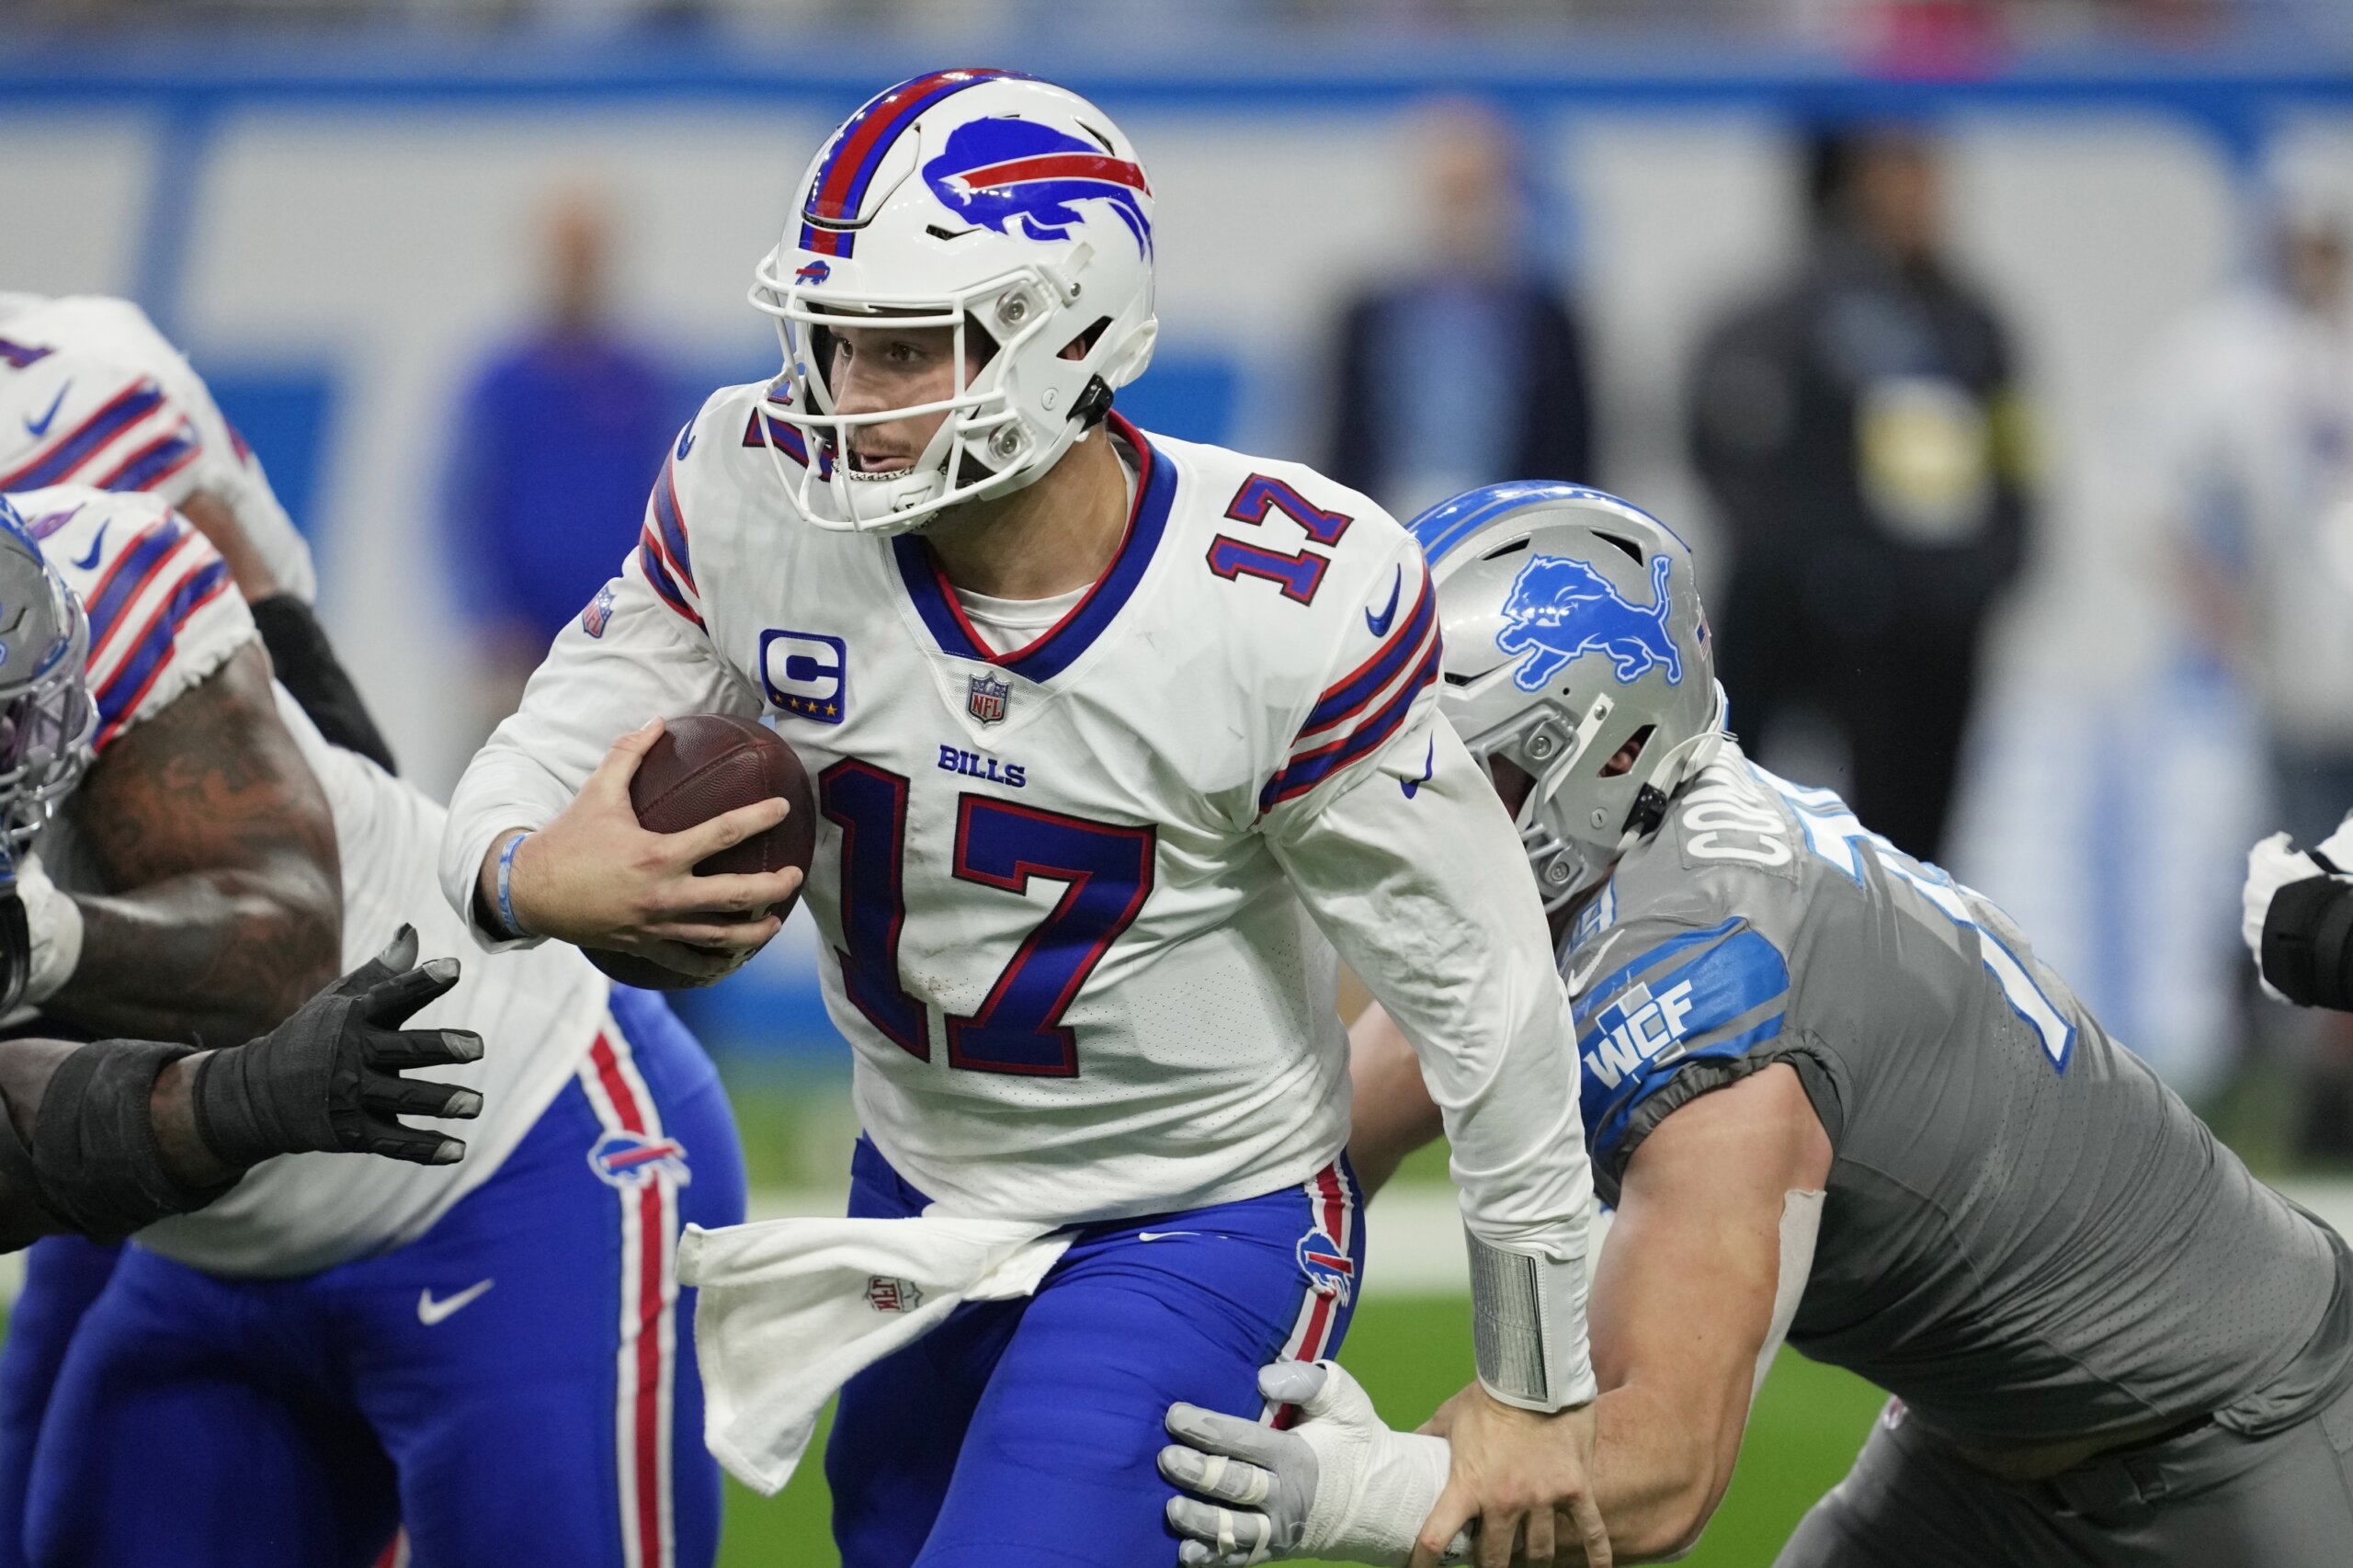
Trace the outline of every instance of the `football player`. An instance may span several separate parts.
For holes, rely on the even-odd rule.
[[[248,606],[277,676],[327,740],[396,771],[389,748],[336,658],[313,610],[317,581],[308,549],[271,488],[258,460],[222,414],[204,381],[135,303],[118,298],[0,292],[0,494],[69,483],[155,494],[168,502],[220,551]]]
[[[1582,1036],[1584,1117],[1600,1189],[1618,1208],[1594,1287],[1600,1506],[1621,1559],[1661,1560],[1693,1544],[1729,1481],[1753,1392],[1782,1339],[1894,1394],[1847,1479],[1814,1506],[1777,1560],[1785,1568],[2259,1563],[2282,1568],[2342,1563],[2353,1537],[2353,1259],[2336,1234],[2257,1181],[2143,1064],[2111,1039],[1995,906],[1868,831],[1830,791],[1789,784],[1748,761],[1727,735],[1688,552],[1668,529],[1622,501],[1566,485],[1509,484],[1468,493],[1415,524],[1439,585],[1449,711],[1515,816],[1549,907]],[[1187,1406],[1172,1412],[1165,1473],[1200,1494],[1170,1504],[1188,1564],[1236,1564],[1303,1554],[1424,1564],[1449,1543],[1412,1524],[1445,1470],[1438,1439],[1389,1433],[1345,1371],[1271,1367],[1269,1396],[1303,1402],[1305,1423],[1277,1434]],[[1375,1008],[1356,1027],[1356,1155],[1375,1182],[1440,1125],[1394,1024]]]
[[[204,1211],[150,1226],[121,1254],[63,1237],[37,1244],[0,1368],[0,1561],[236,1563],[368,1562],[402,1524],[420,1555],[639,1565],[709,1562],[717,1545],[718,1471],[699,1445],[699,1383],[676,1359],[682,1310],[672,1251],[683,1223],[741,1218],[741,1160],[716,1074],[658,998],[612,986],[577,954],[562,949],[476,960],[423,1022],[461,1024],[490,1041],[486,1055],[449,1075],[487,1105],[462,1161],[415,1166],[302,1156],[269,1161]],[[28,531],[88,609],[87,661],[75,671],[94,716],[87,775],[32,800],[19,780],[13,809],[55,806],[9,901],[24,912],[23,995],[45,1033],[64,1026],[212,1044],[259,1032],[407,920],[436,948],[458,929],[431,879],[442,810],[358,751],[330,744],[273,674],[231,562],[263,556],[238,511],[211,514],[226,553],[155,494],[65,486],[19,494]],[[28,454],[7,450],[38,419],[0,422],[0,461],[40,474],[87,458],[82,476],[126,483],[145,471],[117,464],[114,444],[203,435],[157,355],[126,361],[63,333],[36,343],[21,315],[8,323],[24,366],[0,359],[0,407],[22,407],[21,378],[48,377],[60,411]],[[82,378],[115,372],[134,378],[75,423]],[[123,405],[161,425],[162,437],[114,424]],[[306,555],[273,566],[278,580],[308,580]],[[676,847],[698,858],[713,846],[689,834]]]
[[[568,629],[455,792],[441,869],[450,901],[500,947],[547,938],[645,954],[691,977],[725,972],[775,933],[766,907],[800,885],[791,870],[724,892],[654,858],[623,786],[665,714],[767,714],[811,767],[823,818],[807,896],[828,949],[827,1004],[853,1047],[863,1137],[853,1167],[854,1216],[942,1214],[1064,1227],[1072,1244],[1032,1299],[977,1305],[847,1382],[828,1453],[835,1536],[849,1568],[1038,1561],[1131,1565],[1169,1553],[1153,1462],[1165,1403],[1188,1389],[1256,1417],[1260,1360],[1324,1355],[1345,1333],[1362,1263],[1334,949],[1372,984],[1422,1056],[1452,1137],[1476,1280],[1480,1381],[1460,1403],[1448,1527],[1482,1509],[1494,1550],[1551,1558],[1556,1499],[1605,1553],[1586,1494],[1583,1263],[1590,1185],[1577,1135],[1569,1021],[1534,898],[1482,777],[1434,709],[1439,646],[1429,580],[1413,540],[1370,501],[1302,467],[1146,434],[1111,407],[1153,350],[1154,191],[1126,137],[1097,107],[1043,81],[982,70],[931,73],[877,95],[824,144],[753,292],[786,348],[778,378],[716,392],[681,435],[653,495],[641,544],[579,627]]]

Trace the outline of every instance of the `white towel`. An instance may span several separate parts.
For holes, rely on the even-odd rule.
[[[679,1281],[699,1288],[694,1336],[706,1400],[705,1445],[730,1472],[766,1495],[788,1483],[813,1434],[815,1421],[826,1400],[858,1371],[936,1328],[960,1302],[1029,1297],[1070,1244],[1071,1236],[1038,1224],[929,1216],[890,1220],[787,1219],[707,1231],[689,1224],[677,1253]]]

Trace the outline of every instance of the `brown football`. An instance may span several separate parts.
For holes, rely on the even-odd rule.
[[[797,756],[783,739],[756,721],[721,714],[692,714],[670,720],[631,778],[631,796],[640,824],[650,831],[673,834],[772,795],[786,798],[791,810],[779,825],[707,858],[695,868],[698,875],[762,872],[790,867],[807,870],[814,851],[815,811],[810,780]],[[650,989],[688,988],[703,983],[633,954],[585,949],[592,961],[620,983]],[[772,906],[779,918],[789,914],[794,900]]]

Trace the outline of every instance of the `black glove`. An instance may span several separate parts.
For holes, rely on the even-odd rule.
[[[481,1096],[471,1088],[400,1077],[406,1069],[449,1065],[480,1060],[481,1037],[466,1030],[401,1030],[396,1026],[458,983],[458,960],[444,957],[416,967],[417,937],[405,925],[384,951],[316,996],[268,1035],[210,1055],[198,1068],[193,1097],[199,1131],[213,1153],[225,1163],[244,1166],[278,1154],[303,1152],[363,1152],[429,1165],[454,1163],[464,1152],[464,1143],[436,1131],[404,1127],[394,1117],[472,1118],[481,1109]]]

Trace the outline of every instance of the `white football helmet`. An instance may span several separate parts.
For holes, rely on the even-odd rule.
[[[1659,826],[1675,789],[1713,759],[1724,737],[1725,700],[1712,671],[1712,648],[1688,547],[1665,525],[1616,496],[1557,482],[1518,482],[1476,488],[1432,508],[1410,525],[1432,569],[1444,642],[1440,708],[1483,766],[1500,755],[1534,779],[1517,821],[1547,909],[1558,908],[1597,881],[1627,849]],[[1631,768],[1614,776],[1603,770],[1637,736],[1644,743]]]
[[[801,182],[797,210],[778,247],[756,267],[751,302],[777,320],[785,362],[767,398],[767,448],[798,511],[823,528],[887,534],[910,530],[954,504],[1006,494],[1033,483],[1101,420],[1115,391],[1143,372],[1154,344],[1151,188],[1127,139],[1101,111],[1069,90],[1006,71],[955,69],[918,76],[872,97],[827,141]],[[836,412],[828,384],[829,328],[877,316],[904,326],[954,328],[955,387],[943,401],[847,416]],[[864,473],[844,460],[849,429],[938,413],[947,417],[913,466],[889,473]],[[967,348],[986,360],[968,375]],[[1086,345],[1078,358],[1061,358],[1074,341]]]

